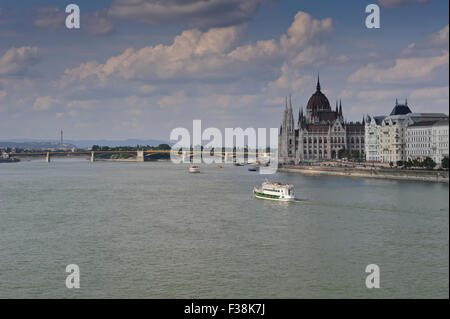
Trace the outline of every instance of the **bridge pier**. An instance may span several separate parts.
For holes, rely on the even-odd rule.
[[[143,150],[138,150],[137,152],[136,161],[139,162],[143,162],[145,161],[144,152]]]
[[[95,160],[95,152],[93,151],[92,150],[90,158],[90,162],[93,163]]]
[[[50,153],[48,152],[47,151],[45,160],[48,164],[50,161]]]

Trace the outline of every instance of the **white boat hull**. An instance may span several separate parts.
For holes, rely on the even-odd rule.
[[[295,197],[294,196],[282,194],[282,195],[269,194],[265,193],[260,189],[258,188],[254,188],[253,193],[254,197],[259,199],[263,199],[277,201],[287,202],[291,201],[295,201]]]
[[[272,198],[261,196],[254,194],[254,196],[255,198],[269,200],[283,202],[290,202],[295,201],[295,198]]]
[[[189,172],[192,173],[200,173],[200,169],[197,167],[195,168],[191,167],[190,169],[189,167]]]

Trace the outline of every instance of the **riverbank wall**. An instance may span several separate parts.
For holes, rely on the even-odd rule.
[[[20,159],[14,158],[0,158],[0,163],[11,163],[20,162]]]
[[[435,170],[431,171],[423,170],[411,170],[388,168],[359,168],[337,167],[306,166],[290,165],[283,165],[278,170],[282,172],[297,173],[311,175],[317,175],[340,176],[366,178],[391,179],[398,180],[429,182],[434,182],[449,183],[449,171],[441,171]]]

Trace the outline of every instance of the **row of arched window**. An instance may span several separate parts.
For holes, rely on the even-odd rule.
[[[306,138],[303,139],[303,143],[305,144],[307,143],[312,144],[312,143],[316,144],[317,143],[321,144],[322,142],[322,137],[317,137],[319,138],[313,137],[314,138],[309,137],[308,139]],[[362,136],[361,138],[357,137],[356,138],[352,137],[347,139],[347,143],[355,144],[364,143],[364,139]],[[331,137],[330,140],[331,143],[343,143],[345,142],[345,138],[343,137]],[[327,143],[327,139],[325,136],[323,139],[323,143]]]

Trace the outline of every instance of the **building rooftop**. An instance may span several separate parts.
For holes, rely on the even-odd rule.
[[[447,125],[448,127],[449,123],[449,119],[443,119],[445,120],[440,120],[436,121],[434,125],[437,126],[442,126]]]
[[[399,104],[397,100],[395,106],[391,112],[390,115],[405,115],[413,112],[411,110],[408,106],[407,101],[406,100],[404,104]]]
[[[412,114],[408,114],[408,116],[413,117],[426,117],[443,118],[448,118],[448,115],[444,113],[410,113]]]
[[[435,120],[433,121],[427,121],[417,122],[409,126],[410,127],[419,127],[432,126],[438,122],[439,121]]]

